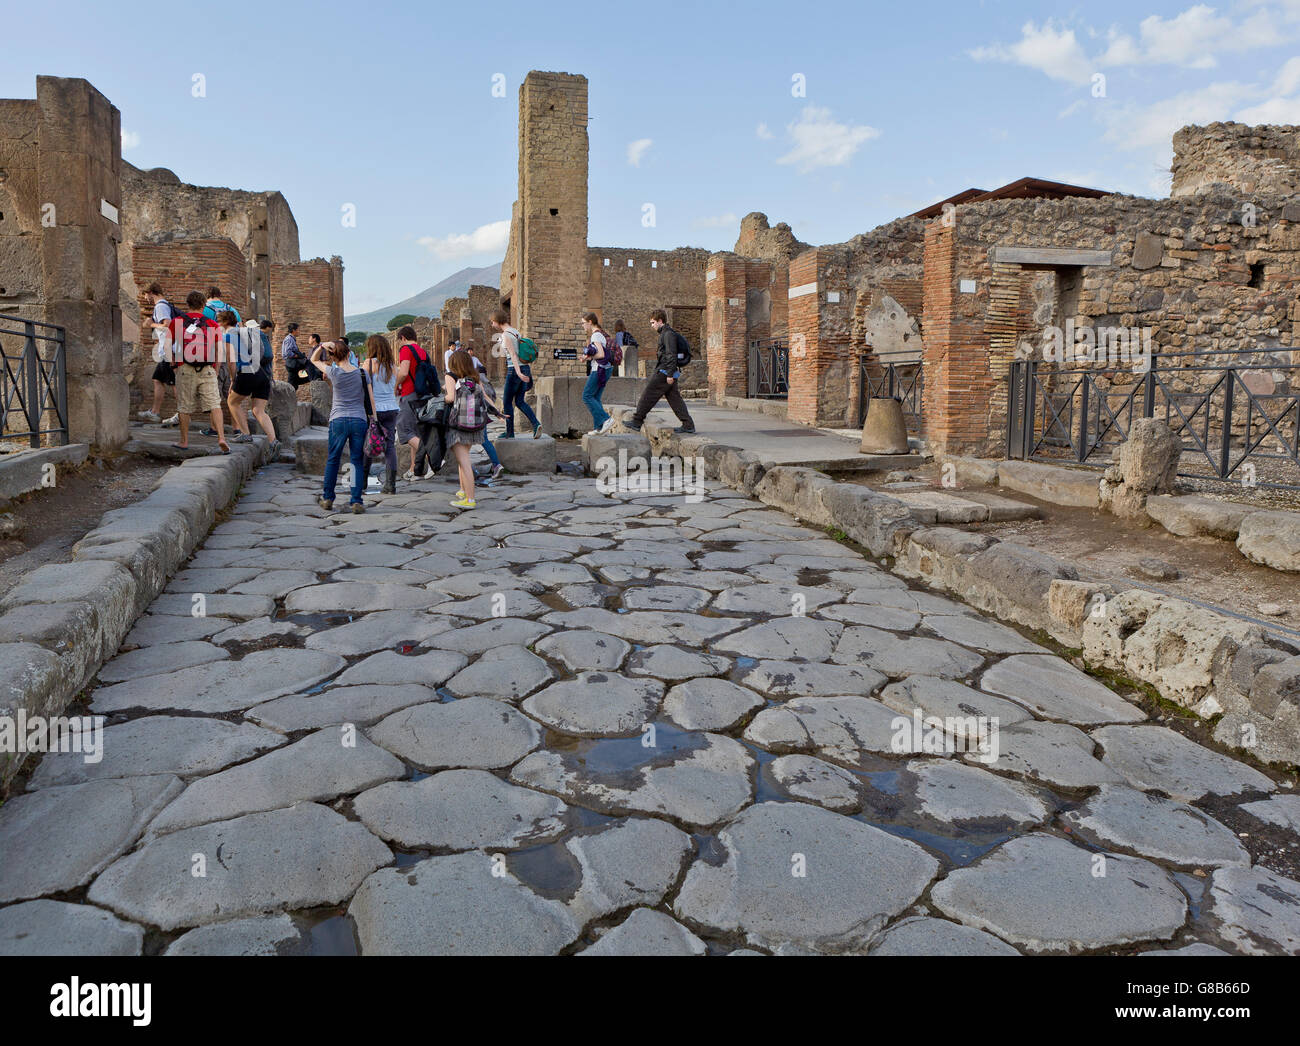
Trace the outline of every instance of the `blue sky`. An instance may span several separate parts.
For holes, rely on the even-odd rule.
[[[529,68],[584,73],[590,81],[590,244],[603,246],[731,248],[743,214],[760,209],[811,243],[837,242],[970,186],[992,188],[1028,174],[1148,195],[1167,193],[1170,133],[1183,123],[1222,119],[1300,124],[1300,0],[1250,0],[1234,3],[921,3],[808,2],[516,3],[225,3],[195,9],[189,28],[173,6],[56,0],[36,6],[4,0],[3,24],[31,32],[31,46],[10,46],[0,67],[0,97],[32,97],[37,73],[86,77],[121,109],[125,158],[140,167],[168,166],[187,182],[283,191],[299,223],[303,258],[342,254],[349,314],[393,303],[468,265],[486,265],[504,254],[503,229],[515,194],[517,87]],[[645,203],[655,205],[654,227],[641,223]],[[505,76],[505,98],[492,94],[495,74]],[[205,96],[195,97],[194,74],[205,77]],[[342,222],[347,204],[355,206],[355,227]]]

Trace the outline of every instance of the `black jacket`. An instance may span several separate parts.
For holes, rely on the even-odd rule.
[[[659,330],[659,337],[656,362],[656,369],[663,371],[670,376],[680,369],[677,358],[679,342],[684,341],[677,332],[666,324]]]

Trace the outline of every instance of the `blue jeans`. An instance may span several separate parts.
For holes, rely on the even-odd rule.
[[[589,410],[592,416],[594,427],[598,430],[609,420],[610,416],[603,406],[601,398],[603,394],[603,387],[601,370],[600,366],[593,366],[589,374],[584,388],[583,401]]]
[[[514,438],[514,411],[516,407],[529,421],[535,430],[539,424],[538,419],[523,397],[531,386],[531,369],[529,365],[521,364],[519,370],[530,379],[527,383],[520,381],[512,366],[507,372],[505,383],[502,410],[505,415],[506,438]]]
[[[484,427],[482,445],[487,456],[494,467],[500,465],[500,460],[491,441],[488,437],[486,428]]]
[[[345,446],[349,449],[353,471],[350,503],[362,503],[362,493],[365,489],[366,475],[364,452],[368,423],[366,419],[354,418],[344,418],[331,421],[329,426],[328,443],[328,457],[325,469],[322,496],[327,501],[333,501],[342,457]]]

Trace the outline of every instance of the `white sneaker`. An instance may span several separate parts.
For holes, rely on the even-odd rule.
[[[179,425],[179,415],[174,413],[171,417],[161,422],[163,427],[175,427]]]
[[[587,436],[596,435],[600,434],[604,430],[598,429],[593,429],[586,433]]]
[[[402,478],[407,481],[414,481],[416,477],[413,470],[408,470],[403,474]]]
[[[611,415],[607,420],[597,431],[599,435],[611,430],[616,423],[616,420]]]
[[[158,423],[160,420],[160,416],[151,410],[147,409],[138,412],[138,418],[142,421],[150,423]]]

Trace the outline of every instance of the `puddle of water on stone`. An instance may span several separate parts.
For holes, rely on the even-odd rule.
[[[757,659],[746,657],[735,657],[734,662],[735,668],[743,670],[754,667],[759,663]]]
[[[900,771],[892,770],[890,771],[867,772],[860,775],[868,780],[872,787],[879,791],[889,795],[899,795],[901,790]]]
[[[654,747],[647,747],[643,743],[644,734],[623,738],[578,739],[566,749],[573,753],[572,761],[590,774],[617,777],[653,763],[664,763],[669,753],[684,753],[703,748],[705,743],[701,733],[685,731],[662,721],[655,721]]]
[[[966,866],[1014,836],[1012,832],[988,833],[974,833],[957,837],[942,835],[911,826],[868,819],[868,815],[859,815],[856,819],[894,835],[917,843],[941,854],[956,867]]]
[[[547,590],[543,592],[536,594],[535,598],[540,602],[554,611],[561,612],[566,612],[571,609],[570,605],[564,600],[554,591]]]
[[[435,692],[442,703],[450,703],[459,699],[450,690],[445,687],[435,688]]]
[[[1175,871],[1171,873],[1176,882],[1181,886],[1187,896],[1191,922],[1195,922],[1201,917],[1204,894],[1208,879],[1196,877],[1187,873]]]
[[[575,894],[582,882],[582,871],[577,861],[564,845],[564,840],[557,840],[511,852],[506,855],[506,865],[511,874],[544,898],[567,900]]]
[[[693,834],[692,838],[695,842],[697,858],[707,864],[715,867],[720,866],[725,862],[727,852],[716,836],[712,834]]]
[[[309,942],[309,954],[315,956],[357,956],[358,952],[353,921],[345,914],[323,914],[323,917],[308,926]],[[310,920],[312,916],[307,916],[305,921]]]

